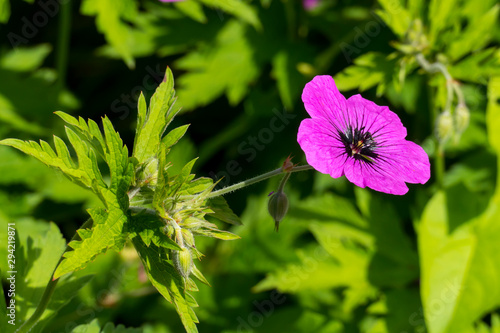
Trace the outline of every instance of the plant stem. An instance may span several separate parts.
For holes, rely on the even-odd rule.
[[[210,198],[220,196],[228,193],[245,187],[267,179],[280,174],[284,172],[281,167],[277,169],[266,173],[244,181],[232,185],[219,190],[213,192],[206,197]],[[310,165],[304,165],[295,167],[289,172],[296,172],[313,169]]]
[[[291,173],[287,172],[280,182],[277,192],[283,192],[284,187],[286,183],[290,177]]]
[[[69,1],[65,1],[60,3],[60,8],[57,47],[56,61],[56,65],[58,76],[58,85],[61,90],[65,88],[66,84],[66,78],[69,48],[70,35],[71,21],[71,0]]]
[[[446,66],[439,62],[430,63],[425,58],[422,53],[417,53],[415,57],[417,61],[424,70],[431,73],[441,72],[446,80],[447,93],[447,97],[445,109],[451,111],[451,105],[453,100],[453,96],[454,84],[453,79]]]
[[[27,333],[36,325],[46,309],[49,303],[50,299],[54,292],[58,282],[59,278],[57,279],[51,279],[47,285],[38,305],[35,311],[30,318],[19,327],[15,332],[18,333]],[[90,228],[94,221],[90,218],[79,228],[82,229]],[[78,233],[75,233],[70,242],[76,240],[80,239]],[[62,255],[54,271],[55,272],[57,268],[63,259]],[[68,244],[63,254],[71,249]]]
[[[440,190],[443,188],[443,182],[445,171],[445,165],[444,150],[443,143],[439,142],[439,139],[437,143],[438,147],[435,158],[435,166],[436,178],[436,182]]]
[[[457,82],[455,82],[445,65],[439,62],[429,63],[425,58],[422,53],[417,53],[415,57],[417,61],[423,69],[429,73],[433,73],[440,72],[446,78],[447,96],[446,104],[443,112],[451,112],[451,107],[453,102],[454,92],[457,97],[459,104],[465,104],[463,94]],[[440,138],[436,138],[437,146],[437,150],[435,156],[435,163],[436,181],[439,188],[443,188],[443,184],[445,171],[445,157],[444,144]],[[438,117],[437,112],[436,111],[434,123]]]

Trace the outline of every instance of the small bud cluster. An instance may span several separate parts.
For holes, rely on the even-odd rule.
[[[447,110],[441,113],[438,117],[436,123],[436,135],[438,139],[441,143],[445,143],[452,137],[454,137],[455,144],[460,138],[460,137],[467,128],[469,124],[470,120],[470,111],[464,103],[459,103],[454,111],[453,115]]]

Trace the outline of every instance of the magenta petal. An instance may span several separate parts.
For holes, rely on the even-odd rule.
[[[317,76],[311,81],[307,83],[303,91],[302,97],[306,110],[312,118],[320,118],[334,120],[337,124],[341,124],[345,123],[345,115],[344,113],[347,109],[346,99],[338,90],[331,76],[324,75],[322,76]]]
[[[329,174],[332,178],[337,178],[343,175],[343,164],[345,159],[343,156],[344,152],[344,148],[338,144],[338,140],[333,134],[331,126],[324,126],[322,121],[315,119],[304,119],[301,123],[298,132],[298,142],[302,149],[305,153],[307,162],[317,170],[325,174]]]
[[[398,195],[402,195],[408,193],[408,188],[403,180],[399,179],[393,168],[384,168],[374,167],[364,162],[357,161],[353,159],[348,159],[344,168],[347,179],[356,185],[363,188],[368,187],[381,192]]]
[[[347,101],[336,87],[333,79],[328,76],[317,76],[305,86],[302,97],[306,109],[312,118],[303,120],[298,131],[298,142],[305,153],[308,163],[317,170],[336,178],[345,174],[348,180],[360,187],[368,187],[381,192],[399,195],[407,193],[408,189],[406,183],[426,183],[430,177],[430,165],[428,156],[420,146],[405,139],[407,132],[398,116],[387,107],[378,105],[357,95],[352,96]]]
[[[389,138],[394,139],[404,139],[407,134],[406,128],[403,125],[399,117],[386,106],[380,106],[371,101],[364,99],[361,95],[357,94],[350,97],[347,101],[350,117],[353,121],[354,125],[358,127],[365,127],[365,130],[371,132],[373,136],[381,137],[385,139]]]

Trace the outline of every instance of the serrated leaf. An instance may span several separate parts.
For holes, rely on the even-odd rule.
[[[46,165],[59,169],[74,182],[84,187],[91,189],[93,185],[86,170],[81,166],[78,168],[73,168],[67,165],[67,158],[64,151],[62,157],[53,158],[50,154],[43,150],[41,146],[32,141],[27,142],[16,139],[5,139],[0,142],[0,144],[10,146],[36,158]]]
[[[146,247],[144,243],[136,236],[132,241],[141,259],[149,279],[153,285],[166,299],[174,304],[184,326],[188,333],[194,333],[198,332],[195,323],[191,314],[192,313],[186,299],[183,279],[171,264],[162,258],[158,248],[154,246]]]
[[[134,238],[133,237],[138,234],[146,246],[150,246],[151,242],[157,246],[166,248],[174,250],[181,250],[181,247],[173,240],[168,237],[163,231],[164,223],[162,223],[159,217],[146,214],[140,214],[132,216],[132,217],[128,224],[128,232],[130,232],[130,237]]]
[[[455,78],[460,80],[484,84],[486,83],[489,77],[498,76],[500,75],[500,51],[496,48],[489,48],[470,55],[466,57],[456,64],[450,67],[450,74]]]
[[[162,136],[167,126],[178,111],[179,110],[174,108],[175,99],[174,82],[171,70],[167,68],[164,81],[159,85],[151,99],[149,109],[144,118],[144,111],[145,107],[144,100],[139,99],[139,117],[134,146],[133,156],[136,157],[139,163],[144,163],[155,156],[159,148]]]
[[[137,4],[132,0],[125,0],[117,2],[112,0],[86,0],[82,2],[81,9],[82,15],[96,16],[96,25],[99,31],[103,33],[108,43],[118,52],[129,68],[132,68],[136,65],[129,46],[130,27],[122,20],[132,20],[138,14],[137,9]]]
[[[99,254],[111,248],[116,250],[120,250],[124,243],[125,235],[123,230],[124,224],[128,219],[116,202],[113,206],[109,201],[108,204],[108,211],[101,209],[90,209],[89,213],[94,222],[91,236],[80,241],[73,241],[68,244],[75,250],[65,253],[64,259],[59,265],[54,275],[54,279],[58,278],[65,274],[72,272],[79,269],[82,269]]]
[[[430,45],[434,45],[434,43],[438,36],[441,31],[446,28],[450,24],[452,16],[457,12],[453,10],[457,7],[457,0],[431,0],[428,8],[429,8],[428,16],[430,21],[429,38]]]
[[[209,215],[224,222],[235,225],[243,225],[240,219],[231,209],[224,198],[220,196],[212,198],[210,198],[206,205],[214,212],[209,214]]]
[[[222,10],[228,13],[233,15],[239,19],[252,25],[255,29],[261,30],[262,26],[256,13],[255,9],[245,2],[236,0],[196,0],[209,7]]]
[[[87,125],[81,117],[79,120],[61,111],[53,112],[67,123],[69,128],[71,128],[82,140],[87,142],[95,151],[98,155],[105,159],[105,155],[106,145],[104,138],[97,124],[93,120],[89,119]]]
[[[400,0],[378,0],[379,4],[381,5],[384,10],[382,11],[377,11],[377,13],[391,29],[395,34],[401,37],[404,37],[410,25],[411,20],[410,15],[408,11],[403,5]]]
[[[496,5],[483,15],[475,20],[469,23],[465,29],[461,33],[458,38],[453,40],[447,50],[447,53],[452,60],[460,59],[464,55],[470,52],[473,52],[482,48],[489,43],[493,35],[493,31],[497,25],[500,6]]]
[[[354,65],[348,67],[334,76],[335,82],[339,90],[342,91],[356,89],[363,91],[378,85],[377,93],[378,95],[382,94],[388,84],[392,81],[396,62],[395,60],[388,60],[386,56],[383,54],[375,52],[368,52],[359,57],[354,60]]]
[[[116,198],[122,210],[127,211],[129,203],[127,192],[133,180],[133,167],[129,162],[127,147],[123,145],[123,143],[118,133],[114,129],[111,123],[106,116],[103,120],[104,131],[107,150],[105,156],[111,175],[111,181],[110,190],[116,194]]]
[[[247,93],[250,83],[256,79],[259,73],[258,67],[253,55],[254,51],[245,33],[247,28],[243,23],[231,19],[218,34],[215,42],[198,51],[192,52],[182,58],[175,63],[177,68],[189,71],[178,79],[179,85],[178,93],[180,102],[184,110],[191,110],[197,107],[206,105],[225,93],[231,105],[235,105],[240,102]]]
[[[22,279],[17,278],[16,283],[16,327],[32,315],[41,299],[47,284],[52,279],[52,274],[66,246],[65,242],[57,226],[52,223],[27,219],[19,222],[16,237],[16,270],[23,275]],[[90,281],[91,276],[85,276],[77,278],[73,276],[69,278],[63,278],[57,285],[46,309],[38,321],[36,326],[32,331],[41,333],[49,320],[66,304],[73,298],[84,285]],[[2,229],[7,233],[7,226],[0,218]],[[11,332],[6,329],[1,332]],[[0,232],[2,237],[7,235]]]

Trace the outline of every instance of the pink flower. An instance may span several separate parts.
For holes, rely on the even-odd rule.
[[[319,4],[320,0],[303,0],[303,7],[307,10],[311,10],[313,9]]]
[[[408,189],[405,183],[426,183],[430,177],[430,165],[428,156],[420,146],[410,141],[405,140],[407,133],[399,117],[385,106],[379,106],[358,94],[346,99],[338,90],[332,77],[328,76],[317,76],[305,86],[302,97],[306,109],[311,117],[302,121],[298,133],[298,142],[305,153],[307,162],[315,169],[334,178],[345,175],[349,181],[362,188],[367,187],[386,193],[401,195],[407,193]]]

